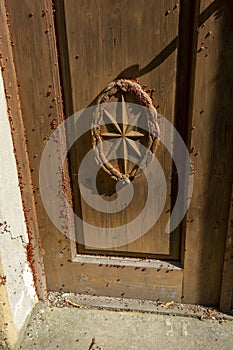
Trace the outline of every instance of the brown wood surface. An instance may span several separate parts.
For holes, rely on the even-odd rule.
[[[190,149],[190,145],[192,125],[193,111],[194,87],[194,81],[196,66],[196,52],[198,33],[197,31],[198,19],[200,11],[200,0],[195,1],[182,1],[181,3],[179,27],[179,46],[177,68],[177,86],[176,91],[175,114],[174,126],[184,141],[187,149]],[[185,250],[185,239],[186,233],[187,217],[185,216],[179,226],[175,231],[180,231],[181,240],[179,248],[180,250],[180,259],[183,265]],[[172,188],[172,208],[177,195],[178,179],[176,169],[173,169]],[[183,194],[184,198],[187,197],[187,177],[185,186],[184,184]]]
[[[36,291],[39,299],[45,299],[47,294],[43,257],[43,252],[41,248],[41,242],[39,232],[37,213],[36,211],[34,199],[34,189],[32,183],[31,171],[29,163],[28,150],[25,128],[21,107],[21,102],[19,94],[19,90],[20,86],[17,79],[12,51],[15,44],[10,34],[9,21],[9,15],[6,10],[5,5],[3,0],[0,0],[0,24],[1,42],[0,46],[1,52],[1,65],[7,102],[8,113],[10,122],[15,155],[16,159],[19,181],[19,185],[21,192],[22,200],[25,216],[26,225],[29,238],[29,243],[27,246],[27,257],[33,273]]]
[[[53,129],[51,124],[55,117],[58,123],[62,120],[62,115],[58,66],[55,39],[54,25],[51,5],[49,1],[42,2],[38,0],[33,2],[25,0],[19,3],[11,0],[7,2],[11,34],[14,44],[13,53],[17,76],[20,87],[19,93],[22,101],[22,110],[28,143],[28,150],[37,214],[42,246],[45,252],[44,259],[48,289],[105,295],[121,296],[123,292],[128,296],[145,298],[167,300],[173,299],[179,302],[181,294],[183,270],[172,265],[168,266],[162,262],[156,267],[151,262],[147,268],[139,267],[144,264],[140,260],[137,267],[132,260],[129,266],[119,268],[116,262],[114,268],[105,262],[102,269],[100,264],[96,264],[75,261],[72,257],[76,254],[74,247],[65,236],[56,229],[48,217],[43,207],[40,196],[38,184],[38,179],[40,159],[45,143]],[[107,283],[115,287],[108,288]],[[19,28],[23,28],[23,32],[19,32]]]
[[[47,140],[52,131],[52,123],[55,119],[58,124],[63,117],[61,102],[61,96],[57,57],[53,22],[52,9],[50,1],[37,1],[33,2],[25,0],[21,2],[10,1],[6,3],[6,8],[8,15],[8,20],[10,27],[13,55],[15,65],[21,103],[19,111],[22,111],[23,121],[29,159],[30,168],[25,161],[23,168],[30,173],[32,180],[23,174],[22,182],[24,182],[26,187],[32,184],[33,194],[31,198],[34,202],[30,208],[36,207],[37,219],[32,217],[29,221],[30,225],[38,225],[42,247],[44,250],[44,262],[48,284],[48,289],[55,288],[53,281],[49,276],[57,276],[56,269],[58,265],[56,258],[64,245],[66,241],[65,237],[59,232],[51,222],[45,211],[41,200],[39,188],[39,170],[41,155]],[[13,125],[17,125],[16,132],[20,134],[19,118],[17,114],[12,114],[13,121]],[[20,155],[24,140],[22,136],[16,147],[16,154]],[[56,284],[61,285],[62,278],[58,277]],[[36,235],[36,229],[32,231]]]
[[[28,189],[31,200],[35,200],[35,205],[38,224],[42,246],[45,252],[44,259],[48,289],[88,294],[105,295],[180,301],[182,296],[184,301],[205,304],[218,304],[220,299],[221,281],[233,171],[232,166],[232,80],[232,22],[230,16],[233,7],[231,1],[202,1],[199,19],[199,38],[197,52],[185,47],[190,41],[189,31],[180,44],[180,57],[178,62],[177,87],[175,82],[176,72],[176,46],[180,39],[168,28],[177,28],[179,8],[173,9],[176,1],[148,2],[148,7],[141,11],[142,15],[136,16],[135,2],[132,1],[132,13],[123,1],[114,1],[111,10],[103,9],[111,12],[108,18],[101,19],[100,6],[95,2],[95,17],[90,13],[89,6],[93,5],[92,1],[82,2],[78,11],[83,15],[77,28],[77,11],[72,21],[67,21],[67,4],[77,7],[79,2],[72,1],[65,3],[65,9],[62,1],[56,2],[57,10],[57,27],[65,107],[68,115],[81,108],[88,106],[105,86],[125,69],[124,76],[128,74],[141,77],[141,82],[153,87],[158,87],[157,94],[162,114],[176,123],[180,113],[182,122],[179,128],[188,145],[191,143],[192,155],[196,170],[194,191],[191,205],[187,220],[187,230],[181,251],[177,250],[182,259],[173,265],[163,261],[125,258],[95,257],[77,253],[76,246],[54,227],[43,208],[38,187],[38,176],[40,159],[45,143],[52,131],[52,123],[56,117],[58,124],[63,118],[60,96],[60,82],[55,37],[54,21],[50,1],[8,0],[6,4],[11,35],[13,56],[15,65],[24,124],[34,193],[34,199]],[[137,29],[144,24],[143,20],[148,15],[148,21],[160,22],[159,31],[163,40],[158,41],[157,24],[153,24],[153,33],[140,31],[140,42],[134,40],[128,47],[126,41],[127,35],[133,36],[133,24],[137,23]],[[192,109],[192,86],[187,91],[189,72],[185,73],[182,81],[182,70],[187,52],[187,66],[191,65],[191,71],[195,68],[195,53],[197,56],[193,114]],[[181,0],[181,13],[188,15],[182,19],[184,28],[188,28],[190,19],[194,17],[193,9],[187,7],[187,2]],[[124,20],[134,21],[128,32],[123,20],[122,28],[122,36],[116,37],[122,15]],[[70,41],[78,27],[81,32],[79,37],[88,36],[88,41]],[[22,181],[30,183],[28,165],[25,161],[26,170]],[[122,50],[119,60],[110,55],[113,50]],[[182,108],[175,107],[175,97],[178,105],[187,97],[188,103]],[[86,52],[88,45],[96,49],[99,55],[93,55],[93,50]],[[144,40],[147,50],[146,54],[139,50]],[[81,79],[85,89],[79,89],[80,78],[84,76],[89,79]],[[63,26],[68,24],[66,32],[59,30],[59,23]],[[154,3],[159,7],[157,12],[150,11]],[[14,123],[18,120],[18,113],[12,115]],[[102,55],[109,58],[100,65]],[[195,45],[195,30],[193,30],[192,45]],[[99,42],[99,37],[103,37],[106,46]],[[65,71],[72,79],[64,79]],[[190,84],[193,84],[193,72],[190,76]],[[20,153],[20,146],[17,145],[16,154]],[[177,240],[175,244],[179,247],[181,241]],[[174,91],[179,85],[179,93]],[[174,121],[174,108],[177,114]],[[61,44],[61,32],[64,37]],[[64,64],[69,59],[70,65]],[[182,229],[184,235],[186,224]],[[163,149],[159,156],[163,157]],[[96,36],[91,32],[95,29]],[[81,53],[85,53],[85,60]]]
[[[185,248],[184,273],[184,287],[183,292],[184,300],[195,303],[218,304],[221,290],[221,281],[224,252],[232,177],[233,122],[232,117],[233,104],[232,99],[232,83],[233,71],[232,67],[233,49],[233,42],[231,14],[233,5],[231,1],[202,1],[201,6],[202,11],[199,18],[199,33],[196,70],[193,125],[191,144],[192,152],[192,159],[196,170],[193,197],[188,215]]]
[[[155,89],[156,105],[160,104],[159,112],[163,114],[168,120],[174,123],[174,116],[177,51],[176,47],[178,31],[179,7],[167,0],[158,2],[152,1],[145,2],[140,0],[130,2],[110,1],[106,7],[106,1],[90,1],[82,3],[68,0],[63,2],[63,7],[60,1],[55,2],[58,12],[57,21],[58,43],[61,54],[62,79],[65,87],[64,93],[71,96],[66,98],[68,111],[76,112],[92,104],[103,89],[112,81],[118,77],[125,77],[135,78],[139,77],[141,84]],[[87,136],[82,138],[72,149],[70,157],[75,206],[77,213],[89,223],[96,226],[96,230],[101,232],[101,227],[114,227],[124,225],[139,215],[147,199],[146,182],[142,176],[133,181],[135,195],[130,206],[118,213],[110,214],[98,212],[86,204],[79,194],[76,175],[79,164],[85,154],[90,149],[91,139]],[[171,158],[162,144],[156,156],[163,168],[167,183],[167,198],[163,213],[158,221],[147,234],[126,246],[120,246],[110,250],[109,254],[135,255],[141,256],[145,255],[160,256],[164,255],[174,259],[179,257],[179,230],[174,234],[170,243],[170,236],[165,233],[165,227],[168,221],[170,213],[171,163]],[[115,183],[103,171],[97,180],[104,198],[113,199]],[[91,252],[91,247],[79,246],[79,252]],[[154,191],[154,199],[158,198],[158,184],[149,190]],[[140,224],[143,230],[143,216]],[[64,46],[69,51],[64,53]],[[69,64],[69,75],[66,69]],[[97,249],[92,253],[99,253]],[[100,186],[101,182],[106,186]]]
[[[220,304],[220,309],[225,312],[231,310],[233,306],[233,186],[232,188],[232,193],[230,202],[229,215],[227,232],[226,239],[225,250],[224,263],[222,277],[221,293]]]

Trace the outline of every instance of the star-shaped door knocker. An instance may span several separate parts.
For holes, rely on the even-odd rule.
[[[96,152],[97,159],[107,173],[118,181],[130,182],[136,176],[140,174],[147,161],[148,153],[155,153],[159,142],[159,127],[157,121],[157,113],[150,97],[137,82],[120,78],[109,85],[99,97],[97,112],[94,119],[92,131],[93,141],[93,146]],[[117,98],[118,103],[109,103],[112,96]],[[132,101],[132,96],[137,100],[133,103],[126,102],[128,97]]]

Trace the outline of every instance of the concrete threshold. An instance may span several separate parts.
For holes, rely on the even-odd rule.
[[[233,320],[233,309],[232,313],[226,314],[219,311],[212,307],[206,307],[199,305],[176,303],[172,301],[166,302],[137,299],[111,297],[103,296],[97,296],[80,294],[68,293],[50,292],[48,296],[48,302],[50,306],[64,307],[65,306],[72,306],[82,308],[108,309],[118,311],[134,311],[152,313],[170,315],[191,317],[201,319],[215,319],[224,322],[224,320]]]
[[[184,349],[197,350],[201,349],[232,350],[233,346],[233,319],[231,315],[226,315],[211,308],[207,308],[197,305],[188,305],[171,303],[164,303],[118,298],[95,297],[84,295],[75,295],[71,293],[50,293],[48,302],[38,304],[34,310],[24,336],[20,349],[27,350],[39,350],[44,349],[53,350],[57,349],[68,350],[107,350],[138,349],[142,350],[165,349],[180,350]]]

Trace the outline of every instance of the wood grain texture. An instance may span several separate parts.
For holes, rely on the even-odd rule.
[[[26,140],[29,160],[29,164],[25,161],[22,168],[26,172],[30,173],[30,177],[23,177],[26,186],[32,187],[34,198],[31,208],[36,208],[37,218],[30,217],[29,221],[30,225],[38,225],[42,248],[44,251],[44,262],[48,284],[48,289],[54,288],[53,279],[57,275],[56,270],[56,266],[57,262],[55,256],[59,254],[67,239],[64,235],[59,232],[51,222],[43,206],[39,189],[39,169],[41,156],[46,142],[53,130],[53,121],[57,124],[63,120],[63,116],[59,75],[55,39],[52,8],[51,1],[35,1],[25,0],[20,3],[13,1],[7,1],[6,6],[10,28],[10,34],[13,45],[13,57],[15,65],[21,105],[19,111],[22,112],[25,137],[24,135],[20,139],[20,120],[17,114],[14,115],[14,122],[17,127],[16,131],[19,138],[16,152],[20,152],[25,138]],[[57,281],[58,285],[62,284],[61,279],[58,275]],[[39,247],[39,237],[36,246]],[[33,233],[37,232],[35,227]],[[40,261],[38,265],[40,268]]]
[[[224,263],[222,277],[221,293],[220,304],[220,309],[225,312],[229,311],[232,309],[233,303],[233,186],[232,188],[232,193],[230,202],[229,215],[227,231],[225,249]]]
[[[66,282],[63,286],[62,290],[66,292],[77,292],[82,294],[95,295],[99,295],[115,297],[127,297],[141,299],[171,301],[181,301],[183,270],[173,265],[162,261],[150,262],[137,260],[136,262],[131,259],[98,258],[89,256],[86,258],[81,256],[74,259],[74,263],[77,269],[73,269],[71,274],[66,278]],[[65,266],[58,267],[58,271],[62,272]],[[72,280],[76,280],[76,285],[74,288]]]
[[[106,2],[101,0],[84,2],[64,1],[62,6],[60,1],[54,2],[58,11],[57,22],[58,44],[60,48],[62,78],[64,85],[68,111],[77,111],[94,103],[101,92],[109,83],[118,77],[140,78],[141,84],[146,84],[150,87],[155,87],[156,103],[161,105],[159,111],[170,121],[174,123],[175,85],[177,52],[176,48],[178,31],[179,7],[169,1],[160,1],[159,4],[153,1],[145,1],[138,0],[133,2],[113,1],[106,6]],[[101,226],[120,226],[134,219],[140,212],[147,198],[146,181],[141,177],[134,181],[135,189],[135,196],[131,206],[122,212],[113,214],[102,213],[93,209],[85,203],[79,193],[76,173],[82,158],[91,147],[91,139],[86,135],[80,141],[75,144],[70,153],[71,168],[75,207],[78,214],[82,215],[83,219],[101,230]],[[143,237],[125,246],[120,246],[107,253],[112,254],[137,255],[153,255],[157,257],[165,256],[175,259],[179,258],[179,231],[173,234],[172,241],[165,231],[165,226],[168,221],[170,213],[171,159],[165,147],[161,144],[157,157],[165,173],[167,184],[167,198],[163,214],[151,230]],[[98,183],[102,183],[103,198],[113,199],[115,183],[105,174],[101,174]],[[154,186],[153,191],[156,200],[159,186]],[[84,252],[88,247],[79,246],[79,252]],[[87,250],[90,254],[91,247]],[[64,52],[65,46],[68,52]],[[143,221],[139,224],[143,227]],[[68,72],[67,63],[70,67]]]
[[[175,106],[175,113],[174,126],[179,133],[188,149],[190,149],[190,145],[192,125],[193,111],[194,87],[194,81],[196,65],[196,51],[198,34],[197,30],[198,18],[200,11],[200,0],[196,1],[181,1],[179,28],[179,35],[178,39],[179,45],[178,51],[177,74],[177,82]],[[180,258],[183,264],[184,260],[185,248],[186,220],[186,215],[175,232],[179,231],[181,239],[179,248],[180,250]],[[177,182],[179,181],[176,168],[173,165],[172,190],[172,208],[174,205],[179,187]],[[186,177],[186,183],[183,187],[183,197],[187,198],[187,186],[188,182]]]
[[[29,161],[27,141],[27,137],[25,131],[25,124],[23,118],[21,106],[21,101],[19,91],[19,84],[15,69],[14,58],[12,51],[15,44],[15,42],[11,36],[9,24],[9,13],[7,14],[4,1],[0,0],[0,21],[1,43],[1,64],[8,110],[9,119],[11,127],[12,136],[17,167],[20,187],[27,231],[29,238],[29,243],[27,246],[28,261],[32,269],[37,294],[39,299],[45,299],[47,294],[45,274],[44,269],[43,252],[39,233],[38,218],[35,205],[34,196],[34,189],[32,184],[32,180]]]
[[[15,44],[13,51],[13,55],[15,62],[17,77],[20,87],[19,95],[22,101],[22,108],[29,156],[34,192],[37,214],[42,246],[45,251],[44,258],[48,289],[89,293],[93,290],[100,295],[112,294],[118,296],[125,292],[128,296],[168,299],[181,300],[182,270],[162,269],[156,269],[140,270],[141,275],[134,265],[123,268],[108,269],[108,264],[103,264],[103,270],[99,266],[100,273],[96,269],[96,265],[72,262],[71,257],[72,250],[68,238],[58,231],[50,221],[43,207],[40,196],[38,184],[38,176],[40,159],[45,143],[52,131],[52,123],[56,117],[58,124],[63,118],[61,106],[60,86],[53,19],[51,3],[48,1],[42,2],[38,0],[33,2],[24,0],[20,4],[13,1],[7,2],[12,39]],[[106,284],[110,283],[105,279],[113,279],[111,290],[107,290]],[[23,32],[19,34],[18,28],[23,28]],[[121,284],[116,279],[120,278]],[[158,280],[158,287],[155,286]]]
[[[80,3],[72,0],[64,2],[64,8],[58,8],[57,27],[63,88],[66,110],[69,114],[89,105],[103,88],[117,76],[140,77],[141,82],[155,87],[162,113],[174,123],[192,150],[191,155],[196,169],[194,193],[187,220],[187,227],[180,269],[161,261],[156,268],[150,261],[146,267],[143,259],[135,265],[134,259],[129,259],[130,263],[116,263],[109,262],[107,257],[85,258],[85,254],[77,255],[76,245],[56,229],[50,221],[42,205],[38,185],[39,162],[45,143],[52,131],[52,122],[59,122],[63,120],[60,91],[60,81],[56,48],[54,21],[51,1],[10,0],[6,2],[17,79],[20,86],[19,93],[26,136],[31,176],[27,159],[21,161],[26,170],[24,176],[29,185],[32,178],[35,203],[31,205],[36,211],[34,225],[39,224],[33,230],[40,231],[41,243],[45,253],[44,259],[48,289],[99,295],[125,296],[129,297],[180,301],[182,296],[185,302],[219,305],[221,283],[233,171],[232,159],[233,137],[232,112],[233,108],[232,91],[233,72],[232,67],[233,50],[232,3],[227,0],[202,1],[199,19],[199,34],[197,53],[193,44],[193,51],[185,46],[191,38],[182,34],[186,44],[181,46],[177,77],[176,62],[177,35],[179,11],[175,13],[170,1],[161,1],[159,11],[152,11],[155,2],[147,1],[147,8],[143,9],[144,2],[132,2],[132,8],[127,7],[127,2],[113,0],[111,9],[99,5],[104,2],[85,1]],[[16,127],[15,139],[25,147],[22,132],[22,120],[13,102]],[[193,59],[191,68],[187,60],[183,86],[182,66],[189,57]],[[187,82],[192,83],[197,54],[195,85],[186,90]],[[164,165],[168,161],[161,147],[159,156]],[[222,296],[229,290],[230,283],[224,282]],[[140,28],[152,22],[152,32]],[[80,37],[88,40],[74,40],[78,28]],[[72,6],[78,10],[72,15],[67,9]],[[28,201],[32,201],[31,190],[28,189]],[[178,108],[176,104],[186,99],[183,106]],[[67,24],[65,32],[58,28]],[[178,239],[178,247],[176,259],[180,256]],[[184,19],[184,28],[190,26]],[[95,6],[95,12],[90,11],[91,6]],[[167,177],[172,169],[167,167]],[[192,108],[192,95],[194,91],[194,102]],[[68,43],[61,51],[63,42]],[[126,37],[132,38],[129,45]],[[142,42],[147,47],[141,50]],[[7,74],[5,81],[12,79]],[[102,11],[107,15],[101,19]],[[181,7],[188,2],[181,1]],[[77,24],[76,15],[81,18]],[[65,68],[67,60],[71,63]],[[175,93],[176,86],[180,90]]]
[[[204,10],[200,15],[199,38],[198,42],[195,87],[193,128],[191,143],[192,151],[192,159],[196,170],[193,196],[188,216],[185,248],[184,275],[184,300],[191,302],[218,305],[220,296],[222,271],[224,255],[224,249],[227,226],[229,203],[231,193],[232,175],[233,124],[232,115],[233,104],[232,99],[232,83],[233,71],[232,66],[233,48],[232,22],[230,18],[232,11],[232,1],[204,1]]]

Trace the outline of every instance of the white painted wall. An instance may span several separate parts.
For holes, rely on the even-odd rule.
[[[20,330],[23,326],[34,305],[37,301],[31,270],[27,262],[26,251],[26,246],[28,239],[20,191],[18,184],[19,183],[17,173],[16,162],[14,154],[6,103],[2,75],[0,73],[0,254],[2,262],[4,274],[6,277],[6,283],[9,301],[16,329]]]

